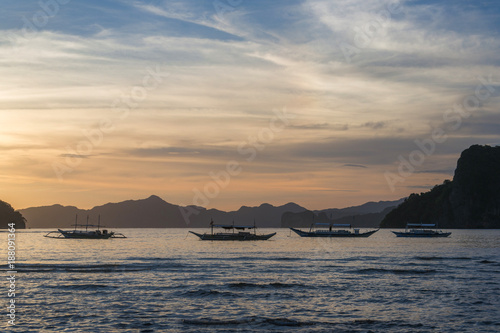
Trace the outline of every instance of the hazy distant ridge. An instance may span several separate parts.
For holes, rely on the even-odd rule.
[[[263,204],[257,207],[249,207],[243,206],[237,211],[226,212],[215,209],[207,209],[200,207],[181,207],[167,202],[157,196],[153,195],[146,199],[125,201],[117,203],[110,203],[87,210],[78,209],[77,207],[56,205],[39,207],[31,207],[20,211],[28,221],[28,228],[51,228],[68,227],[74,223],[76,214],[78,217],[78,223],[85,223],[87,215],[90,216],[90,223],[96,224],[99,214],[101,218],[101,223],[111,228],[133,228],[137,227],[148,228],[158,228],[207,227],[212,219],[215,223],[230,224],[234,221],[237,224],[253,225],[254,219],[258,227],[279,227],[282,214],[287,211],[297,212],[306,210],[297,204],[291,203],[277,207],[267,204]]]
[[[96,224],[99,214],[101,218],[101,223],[110,228],[134,228],[138,227],[147,228],[180,228],[187,227],[192,228],[207,227],[212,219],[218,224],[228,224],[253,225],[255,220],[257,227],[267,227],[278,228],[283,226],[282,216],[286,214],[296,214],[307,211],[307,209],[294,203],[290,203],[280,206],[275,206],[265,203],[259,206],[253,207],[243,206],[236,211],[227,212],[215,209],[207,209],[200,207],[181,207],[167,202],[157,196],[153,195],[146,199],[136,200],[129,200],[117,203],[110,203],[87,210],[80,209],[76,207],[58,205],[38,207],[33,207],[21,210],[28,222],[28,228],[68,228],[74,223],[76,214],[78,217],[78,223],[86,223],[86,217],[90,216],[89,223]],[[352,215],[357,215],[365,213],[378,214],[388,206],[396,206],[398,201],[391,202],[367,203],[363,205],[341,209],[327,209],[319,213],[326,214],[341,218]]]
[[[329,218],[334,220],[339,219],[345,217],[351,217],[357,215],[371,214],[376,213],[380,213],[388,208],[397,206],[403,202],[405,198],[393,201],[385,201],[373,202],[371,201],[361,205],[344,208],[341,209],[335,208],[326,209],[318,211],[313,211],[317,214],[321,213],[325,213]]]
[[[369,202],[359,206],[348,207],[341,209],[328,209],[317,211],[305,211],[296,213],[292,212],[287,212],[282,215],[281,227],[285,228],[290,227],[309,227],[313,223],[327,223],[350,224],[354,227],[378,227],[385,216],[397,206],[402,203],[405,199],[401,199],[394,201]]]

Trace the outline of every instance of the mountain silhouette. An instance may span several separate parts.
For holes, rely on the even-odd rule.
[[[215,209],[206,209],[202,207],[192,206],[183,207],[169,203],[154,194],[148,198],[139,200],[129,200],[117,203],[109,203],[86,210],[71,206],[56,205],[39,207],[33,207],[21,210],[21,212],[29,222],[29,228],[67,228],[74,224],[75,218],[78,214],[78,223],[86,223],[86,216],[90,217],[89,223],[96,224],[99,215],[101,219],[101,223],[107,227],[112,228],[179,228],[188,227],[192,228],[207,227],[211,220],[220,224],[238,224],[253,225],[255,220],[257,227],[279,227],[282,214],[287,211],[296,212],[302,211],[306,209],[292,202],[278,207],[268,204],[263,204],[257,207],[242,206],[239,210],[227,212]]]
[[[196,206],[178,206],[165,201],[155,194],[145,199],[131,200],[115,203],[109,203],[86,210],[71,206],[63,206],[58,204],[49,206],[27,208],[19,211],[26,217],[30,228],[70,228],[78,214],[78,224],[85,223],[89,215],[89,224],[96,224],[100,215],[102,224],[109,228],[203,228],[208,227],[211,220],[218,224],[228,224],[251,225],[255,223],[257,227],[279,228],[284,226],[282,216],[289,216],[286,214],[300,214],[307,212],[306,208],[291,202],[281,206],[276,206],[266,203],[254,207],[244,206],[235,211],[228,212],[216,209],[208,209]],[[352,219],[352,215],[359,215],[357,218],[359,223],[368,224],[375,219],[379,221],[384,216],[379,216],[385,208],[396,205],[396,201],[392,202],[383,201],[378,203],[370,202],[362,205],[340,209],[329,209],[318,212],[326,217],[326,214],[340,218]],[[362,217],[363,212],[369,214]]]

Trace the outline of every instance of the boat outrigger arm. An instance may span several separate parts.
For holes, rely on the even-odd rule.
[[[128,238],[121,233],[112,232],[108,233],[107,230],[102,230],[102,232],[99,230],[86,232],[84,231],[67,231],[59,229],[56,231],[52,231],[43,236],[48,238],[63,239],[73,238],[82,239],[97,239],[120,238]],[[93,226],[92,224],[87,226]]]

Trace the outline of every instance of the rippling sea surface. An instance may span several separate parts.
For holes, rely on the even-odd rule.
[[[223,242],[201,241],[185,229],[121,229],[128,239],[93,240],[50,239],[42,237],[47,231],[32,229],[17,232],[17,277],[16,284],[17,326],[7,328],[7,310],[5,305],[0,330],[25,332],[333,332],[500,332],[500,230],[453,230],[449,238],[437,239],[397,238],[388,230],[381,230],[369,238],[346,239],[338,238],[327,239],[301,238],[285,229],[260,229],[261,233],[278,232],[270,241],[241,242],[233,241]],[[6,233],[0,233],[3,239],[0,247],[6,258]],[[4,283],[2,299],[6,305],[8,284]]]

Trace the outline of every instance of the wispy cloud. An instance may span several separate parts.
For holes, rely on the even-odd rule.
[[[362,168],[367,168],[366,166],[357,164],[344,164],[343,167],[347,167]]]

